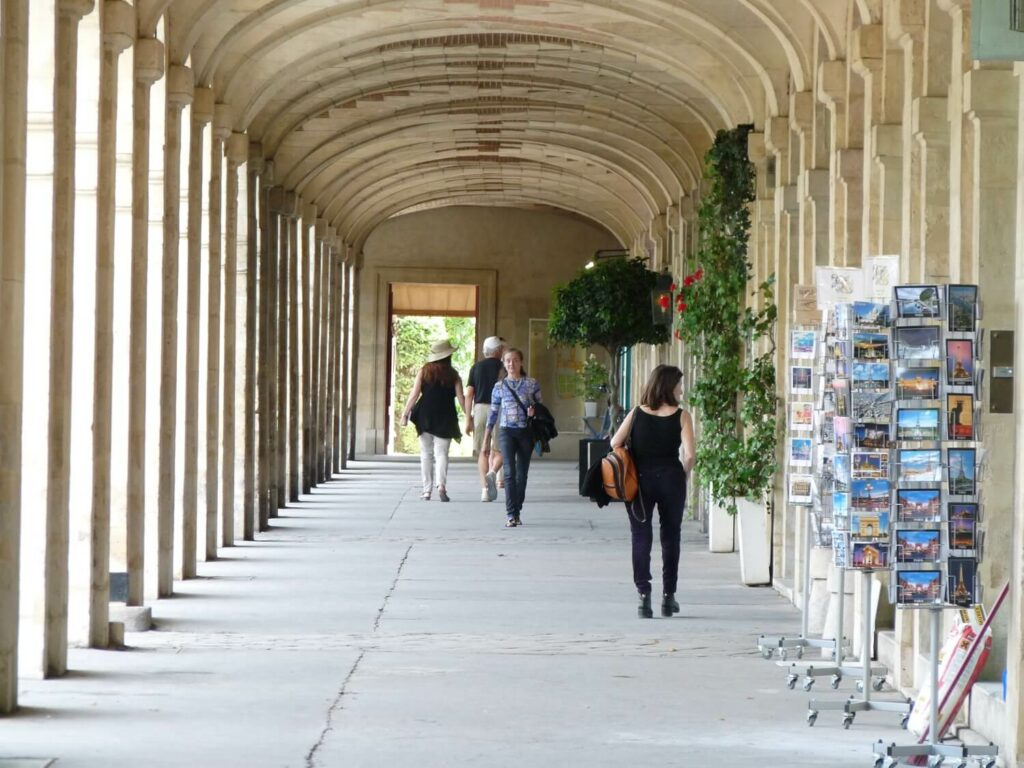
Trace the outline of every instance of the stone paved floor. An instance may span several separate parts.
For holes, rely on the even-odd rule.
[[[760,632],[796,632],[799,614],[772,590],[741,587],[735,555],[710,555],[695,523],[685,524],[679,617],[637,620],[630,577],[628,530],[621,505],[599,509],[576,496],[573,464],[535,462],[521,529],[504,530],[502,505],[480,503],[472,465],[454,464],[449,482],[452,504],[419,501],[415,463],[360,462],[273,521],[273,529],[228,551],[220,562],[200,565],[201,578],[177,585],[177,596],[154,604],[157,631],[128,634],[128,651],[73,650],[72,672],[60,680],[22,682],[22,713],[0,721],[0,767],[13,758],[57,758],[56,768],[114,768],[118,766],[225,768],[504,767],[668,765],[791,766],[871,766],[874,739],[906,741],[893,716],[869,712],[843,731],[838,714],[823,712],[814,729],[804,723],[808,694],[784,688],[784,671],[761,659],[753,646]],[[850,682],[840,692],[817,692],[827,698],[846,698]]]

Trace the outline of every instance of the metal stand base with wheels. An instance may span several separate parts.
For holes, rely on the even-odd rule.
[[[807,724],[813,726],[821,710],[837,710],[844,712],[842,722],[843,728],[849,728],[858,712],[874,711],[893,712],[901,715],[900,724],[905,728],[912,706],[912,701],[877,701],[871,699],[871,691],[881,691],[887,669],[884,665],[871,664],[871,570],[863,570],[861,575],[862,581],[862,640],[861,657],[859,666],[843,667],[853,674],[859,673],[861,677],[857,686],[863,698],[859,699],[852,695],[845,701],[812,699],[808,702]]]
[[[913,764],[920,765],[919,758],[927,758],[926,766],[938,766],[948,759],[955,761],[956,768],[967,768],[969,758],[973,758],[979,767],[991,768],[995,766],[999,748],[993,744],[977,746],[941,743],[938,722],[939,697],[938,678],[940,617],[943,609],[940,604],[929,608],[930,620],[930,677],[931,689],[928,736],[928,743],[904,746],[898,746],[894,743],[887,744],[880,740],[874,744],[875,768],[889,768],[900,765],[899,758],[918,758]],[[980,642],[991,619],[1007,590],[1005,589],[974,643]]]
[[[812,669],[816,670],[814,674],[809,676],[812,686],[814,677],[819,674],[834,674],[839,670],[834,664],[830,666],[825,658],[815,663],[806,661],[801,668],[787,661],[791,653],[798,659],[802,659],[806,648],[828,649],[833,660],[843,655],[837,653],[838,642],[835,638],[831,639],[809,637],[808,620],[811,582],[810,575],[811,542],[810,531],[812,513],[809,508],[802,536],[804,560],[803,582],[801,604],[801,627],[799,637],[760,635],[756,645],[763,658],[770,661],[776,653],[779,660],[777,664],[788,669],[787,686],[792,690],[801,673],[808,677],[808,670]],[[841,602],[837,635],[837,639],[842,637],[842,602]],[[840,575],[840,591],[844,587]],[[831,671],[816,671],[826,668]]]

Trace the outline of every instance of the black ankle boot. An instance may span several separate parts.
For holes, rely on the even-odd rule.
[[[680,606],[674,597],[674,593],[665,593],[663,596],[661,611],[663,617],[670,617],[674,614],[680,612]]]
[[[651,602],[651,598],[649,594],[645,595],[641,593],[638,608],[638,616],[641,618],[653,618],[653,612]]]

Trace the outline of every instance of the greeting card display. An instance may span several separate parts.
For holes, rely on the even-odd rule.
[[[948,331],[953,332],[974,332],[976,329],[977,285],[948,285],[947,290],[947,313]]]
[[[906,286],[896,286],[895,293],[898,318],[940,318],[939,297],[938,287],[934,285],[908,285]]]
[[[902,326],[895,329],[894,343],[896,348],[895,355],[898,359],[910,361],[937,360],[941,359],[940,336],[940,327],[933,325],[928,326]]]
[[[898,366],[896,370],[896,397],[900,400],[922,399],[927,400],[937,399],[939,390],[939,367]]]

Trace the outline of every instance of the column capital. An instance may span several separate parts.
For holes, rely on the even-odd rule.
[[[206,126],[213,119],[215,98],[212,88],[208,86],[199,86],[197,85],[193,87],[191,116],[193,121]]]
[[[799,212],[799,198],[797,185],[792,184],[777,188],[778,192],[781,196],[781,206],[784,211],[791,214],[795,214]]]
[[[751,131],[747,136],[747,147],[748,157],[751,162],[756,163],[763,162],[767,157],[765,132]]]
[[[819,65],[818,78],[818,98],[828,106],[834,107],[845,103],[847,96],[847,68],[845,60],[838,59],[836,60],[823,62]]]
[[[143,37],[136,40],[133,53],[134,57],[134,75],[136,82],[142,85],[151,85],[162,77],[164,73],[164,44],[159,40],[152,37]]]
[[[317,206],[310,203],[304,203],[302,206],[300,215],[303,220],[304,226],[310,226],[314,224],[317,214]]]
[[[1016,118],[1019,106],[1019,90],[1013,69],[973,69],[963,74],[963,103],[965,113],[975,117],[1011,117]]]
[[[102,45],[118,54],[131,46],[135,39],[136,21],[134,7],[123,0],[103,0],[101,20]]]
[[[168,105],[181,109],[190,104],[193,98],[194,82],[192,70],[187,66],[171,63],[167,71],[166,95]]]
[[[325,219],[321,218],[316,218],[314,225],[315,237],[317,241],[323,243],[326,237],[327,224]]]
[[[280,213],[290,219],[296,218],[300,204],[300,200],[297,194],[291,190],[284,191],[281,203]]]
[[[879,24],[863,25],[852,33],[850,58],[852,67],[862,76],[880,71],[882,67],[885,43],[883,26]]]
[[[887,16],[889,38],[894,41],[922,41],[925,33],[927,0],[891,0],[892,4],[890,12]]]
[[[912,100],[911,129],[914,137],[923,141],[928,145],[948,145],[949,141],[948,101],[946,97],[922,96]]]
[[[937,0],[937,4],[939,8],[953,15],[961,12],[970,5],[971,0]]]
[[[765,124],[764,137],[764,142],[767,149],[771,152],[776,154],[785,150],[788,145],[791,118],[784,116],[779,117],[769,117]]]
[[[93,0],[57,0],[57,12],[59,16],[66,17],[70,17],[76,21],[80,21],[84,16],[92,12],[95,4]]]
[[[264,163],[262,173],[267,184],[271,186],[274,182],[275,166],[274,161],[269,159],[264,159]]]
[[[829,171],[825,169],[809,169],[800,174],[798,186],[801,188],[802,194],[805,198],[820,200],[825,199],[830,195],[830,180]]]
[[[283,187],[277,186],[271,186],[268,191],[268,200],[270,213],[280,213],[283,203],[284,195],[284,191]]]
[[[246,163],[249,159],[249,146],[248,137],[245,133],[233,132],[228,137],[225,146],[224,153],[228,161],[239,166]]]
[[[863,178],[863,148],[843,148],[836,151],[837,161],[837,176],[845,182],[861,179]]]
[[[791,126],[802,134],[808,133],[813,128],[814,112],[814,94],[810,91],[802,91],[791,94],[789,116]]]
[[[232,134],[232,124],[233,118],[231,109],[229,105],[218,101],[214,106],[213,111],[213,137],[220,141],[227,141]]]
[[[903,148],[902,125],[898,124],[877,124],[872,127],[872,143],[874,151],[874,157],[902,157]]]

